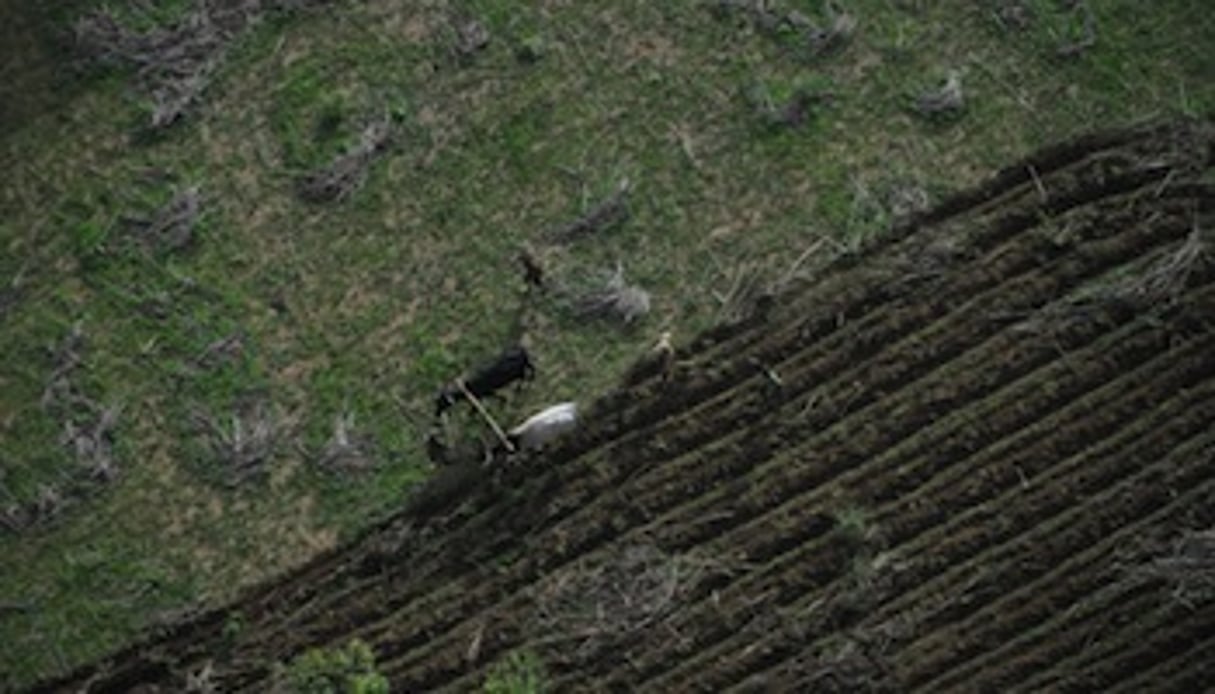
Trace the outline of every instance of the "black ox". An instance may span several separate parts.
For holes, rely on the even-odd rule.
[[[506,386],[516,381],[531,380],[534,376],[535,370],[528,353],[522,346],[515,346],[505,350],[490,363],[484,365],[468,378],[463,379],[464,388],[478,399],[486,398]],[[456,381],[442,388],[436,396],[436,418],[460,401],[466,399],[464,390],[460,389],[460,382]]]

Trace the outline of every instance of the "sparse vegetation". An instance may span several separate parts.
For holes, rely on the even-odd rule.
[[[328,649],[311,649],[292,660],[289,666],[282,670],[274,691],[280,694],[386,694],[390,691],[387,679],[376,671],[375,656],[373,650],[365,643],[356,638],[343,647]]]
[[[486,677],[482,690],[485,694],[542,694],[548,690],[546,686],[543,665],[538,656],[532,651],[512,651],[503,660],[492,667]]]

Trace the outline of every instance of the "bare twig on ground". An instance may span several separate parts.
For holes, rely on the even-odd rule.
[[[595,205],[579,217],[548,232],[548,237],[554,242],[567,243],[587,235],[600,233],[625,222],[630,216],[627,198],[632,186],[628,178],[621,180],[612,194]]]
[[[359,188],[366,178],[369,167],[373,160],[387,149],[391,136],[391,119],[384,117],[373,121],[364,127],[359,143],[320,169],[305,175],[299,180],[298,191],[301,198],[310,202],[324,202],[345,200]]]

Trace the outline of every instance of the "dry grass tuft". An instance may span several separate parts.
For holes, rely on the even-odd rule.
[[[95,486],[112,482],[119,476],[114,454],[114,434],[121,409],[119,404],[101,405],[80,388],[77,372],[83,361],[84,334],[81,324],[77,323],[51,352],[55,366],[41,397],[41,406],[46,413],[57,421],[61,429],[59,442],[74,458],[79,476],[71,475],[62,486],[44,486],[34,503],[33,520],[44,520],[56,515],[70,497],[85,497]]]
[[[958,70],[954,69],[948,72],[945,82],[940,87],[927,90],[916,97],[913,106],[913,111],[923,117],[929,119],[953,118],[959,115],[965,110],[965,98],[962,86],[961,74]]]
[[[201,197],[199,187],[193,186],[176,193],[173,198],[149,217],[128,216],[123,219],[133,231],[136,239],[146,249],[157,253],[180,251],[190,246],[194,239],[194,230],[201,213]]]
[[[210,454],[211,461],[218,465],[222,472],[224,482],[230,486],[237,486],[251,479],[264,476],[268,473],[267,466],[285,435],[290,423],[264,399],[256,398],[240,406],[224,421],[199,408],[195,410],[192,417],[201,444]]]
[[[156,129],[168,127],[182,118],[199,99],[208,86],[231,40],[262,19],[267,12],[300,9],[321,4],[327,0],[196,0],[192,9],[171,26],[157,26],[142,33],[123,25],[110,9],[105,8],[83,15],[73,25],[76,43],[86,59],[105,65],[135,67],[142,90],[148,93],[152,101],[151,128]],[[131,3],[137,12],[140,4]]]

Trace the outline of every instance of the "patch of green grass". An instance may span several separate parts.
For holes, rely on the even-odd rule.
[[[881,234],[893,218],[892,190],[916,185],[932,198],[969,184],[1044,143],[1154,115],[1215,112],[1214,20],[1200,0],[1094,2],[1097,42],[1071,59],[1059,59],[1054,44],[1075,28],[1047,2],[1041,19],[1019,32],[1001,28],[983,3],[849,2],[859,27],[843,50],[808,62],[790,49],[792,34],[774,39],[744,22],[721,22],[697,3],[529,3],[522,0],[475,0],[460,7],[493,35],[487,48],[463,60],[453,54],[453,18],[444,7],[389,0],[269,18],[230,46],[199,108],[162,137],[133,143],[129,126],[137,116],[122,75],[82,80],[51,115],[0,136],[0,155],[10,164],[0,196],[0,283],[23,273],[21,296],[0,318],[0,456],[4,494],[27,501],[43,483],[74,473],[55,421],[37,403],[54,367],[45,350],[79,320],[89,341],[81,378],[93,397],[125,405],[116,435],[121,477],[47,527],[1,538],[0,593],[33,603],[35,610],[0,617],[0,670],[14,688],[114,649],[167,608],[229,600],[240,587],[287,568],[396,509],[430,469],[421,449],[437,387],[527,332],[540,373],[528,390],[488,405],[505,425],[553,402],[599,393],[668,326],[686,340],[722,314],[712,292],[727,290],[732,271],[745,263],[765,278],[781,273],[806,249],[818,246],[809,268]],[[223,417],[253,391],[297,421],[260,482],[233,491],[218,486],[189,419],[196,406]],[[573,276],[624,264],[627,278],[653,292],[653,313],[632,328],[572,319],[553,300],[525,301],[512,256],[524,240],[536,247],[552,273]],[[355,197],[341,205],[304,205],[295,197],[294,177],[349,147],[366,118],[384,113],[397,117],[397,136]],[[156,206],[183,185],[200,185],[206,203],[196,245],[181,253],[147,254],[125,242],[122,215]],[[362,475],[321,474],[309,463],[346,410],[377,443],[381,465]],[[629,178],[629,221],[564,247],[548,244],[543,232],[582,213]],[[952,69],[961,70],[968,105],[962,118],[942,127],[908,113],[908,99]],[[769,129],[747,96],[757,85],[776,104],[803,90],[832,94],[801,127]],[[242,336],[239,355],[200,367],[208,347],[231,335]],[[812,17],[821,17],[822,2],[789,2]],[[520,48],[540,42],[538,60],[519,60]],[[121,586],[152,583],[158,587],[136,595]],[[160,5],[166,20],[182,3]]]
[[[530,651],[514,651],[492,667],[483,684],[482,691],[488,694],[541,694],[547,690],[543,665],[538,656]]]
[[[297,657],[285,668],[281,676],[283,689],[291,694],[387,694],[389,688],[387,679],[376,671],[374,651],[365,643],[356,638],[344,647],[331,649],[311,649]]]

